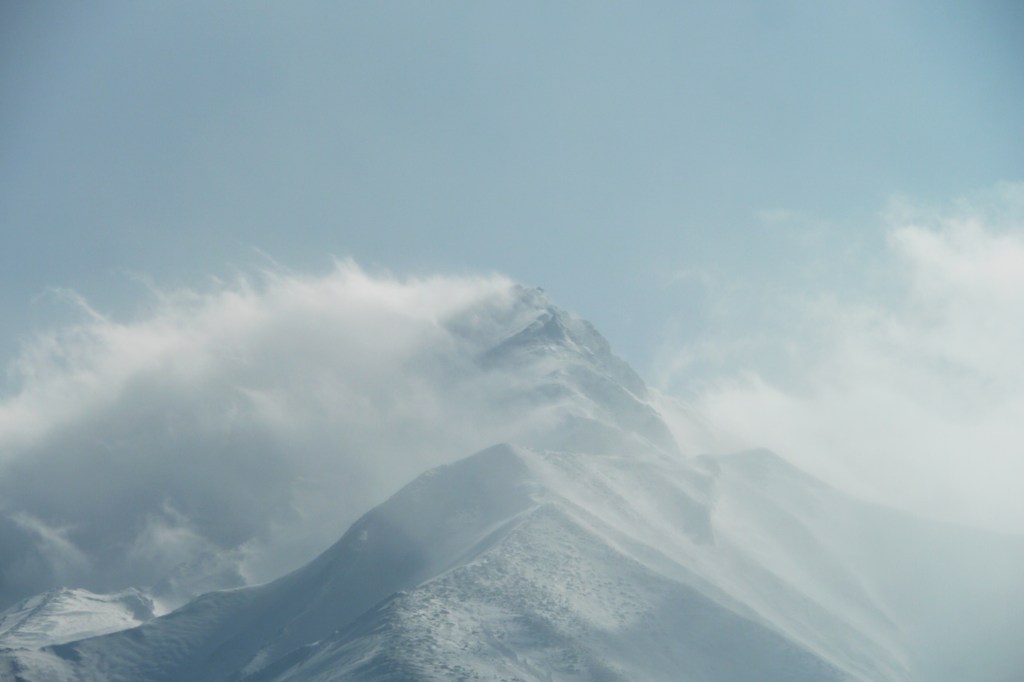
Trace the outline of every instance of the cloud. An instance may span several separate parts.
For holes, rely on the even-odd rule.
[[[478,368],[475,357],[520,324],[515,284],[500,276],[405,279],[370,275],[346,261],[322,276],[302,276],[277,270],[217,286],[207,291],[155,291],[146,311],[131,321],[110,320],[76,296],[83,320],[34,337],[9,369],[8,388],[0,407],[0,603],[63,583],[104,591],[131,585],[158,585],[172,601],[211,587],[265,580],[303,562],[337,538],[356,517],[426,468],[541,428],[551,414],[529,403],[501,400],[524,378]]]
[[[1024,531],[1024,500],[1018,490],[1024,475],[1024,332],[1024,186],[1008,184],[940,208],[918,206],[907,200],[894,201],[886,212],[886,241],[881,263],[864,264],[865,280],[881,266],[885,287],[865,281],[861,292],[789,291],[763,303],[775,316],[772,334],[719,340],[713,335],[667,354],[660,382],[664,390],[679,392],[687,368],[710,356],[722,370],[690,389],[685,411],[677,411],[676,428],[692,449],[720,451],[767,445],[836,484],[873,499],[935,517],[1018,532]],[[782,360],[765,368],[766,345]]]

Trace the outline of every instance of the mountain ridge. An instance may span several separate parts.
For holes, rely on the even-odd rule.
[[[455,462],[430,468],[353,522],[341,538],[307,564],[269,583],[201,595],[169,614],[118,632],[68,642],[0,649],[0,671],[21,682],[173,681],[296,682],[348,680],[701,680],[705,682],[855,680],[866,682],[1001,682],[1024,667],[1011,633],[1024,631],[1024,587],[1005,591],[1024,570],[1024,541],[931,523],[849,497],[765,449],[720,456],[683,456],[648,398],[642,380],[617,357],[592,326],[553,307],[539,291],[518,288],[499,304],[491,300],[444,322],[467,347],[473,367],[508,384],[500,395],[510,415],[526,404],[542,407],[547,417],[519,443],[494,445]]]

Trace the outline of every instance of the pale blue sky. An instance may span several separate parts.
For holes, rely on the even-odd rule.
[[[330,254],[401,272],[499,271],[549,291],[558,302],[590,319],[642,371],[668,333],[697,336],[708,321],[701,277],[738,272],[749,287],[855,287],[884,244],[875,217],[894,193],[937,202],[1024,175],[1024,51],[1019,46],[1024,14],[1018,2],[825,2],[587,3],[220,3],[4,3],[0,13],[0,313],[5,321],[0,350],[9,359],[20,336],[52,319],[54,304],[38,296],[52,286],[78,289],[100,310],[123,314],[146,295],[124,272],[148,274],[161,286],[202,284],[204,278],[262,262],[254,248],[298,270],[325,270]],[[766,210],[799,219],[764,220]]]

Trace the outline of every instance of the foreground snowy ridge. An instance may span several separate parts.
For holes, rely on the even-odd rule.
[[[525,446],[497,445],[453,464],[428,470],[354,524],[337,543],[308,565],[266,585],[206,594],[162,617],[110,634],[32,641],[0,638],[0,678],[24,681],[327,680],[735,680],[989,681],[1016,680],[1024,664],[1016,639],[1024,629],[1024,585],[1007,594],[1024,570],[1024,540],[941,526],[850,499],[763,450],[718,457],[683,457],[648,402],[644,385],[589,325],[556,309],[537,293],[522,289],[511,308],[496,309],[457,324],[505,330],[478,358],[481,368],[514,367],[524,379],[509,401],[540,395],[552,403],[552,426]],[[40,627],[25,607],[0,621]]]
[[[61,588],[25,600],[0,613],[0,648],[35,648],[64,643],[134,627],[154,617],[154,605],[151,599],[138,590],[130,589],[111,595],[95,594],[86,590]]]

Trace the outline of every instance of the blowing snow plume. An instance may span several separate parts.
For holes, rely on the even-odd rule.
[[[502,277],[399,279],[369,275],[345,261],[322,278],[274,272],[205,292],[179,291],[157,295],[149,312],[130,322],[112,321],[86,308],[85,321],[32,339],[11,368],[12,387],[0,406],[0,604],[62,584],[104,592],[147,585],[171,604],[208,589],[268,580],[303,562],[336,538],[354,518],[426,468],[503,441],[558,447],[550,439],[556,431],[594,449],[613,446],[675,448],[670,435],[644,400],[644,384],[588,325],[554,308],[540,292],[523,288]]]

